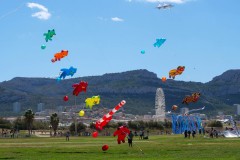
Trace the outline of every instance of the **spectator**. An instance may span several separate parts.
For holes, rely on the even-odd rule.
[[[195,138],[196,131],[194,129],[192,132],[192,137]]]
[[[139,137],[140,135],[139,139],[143,139],[143,132],[142,129],[139,133]]]
[[[187,138],[187,135],[188,133],[186,129],[184,133],[184,138]]]
[[[190,140],[191,131],[189,129],[188,133],[188,137]]]
[[[129,148],[131,146],[132,148],[132,144],[133,136],[134,136],[131,130],[128,136],[128,138]]]
[[[201,136],[201,131],[203,130],[199,129],[199,133]]]
[[[135,130],[134,135],[134,136],[138,136],[137,132]]]
[[[218,131],[216,130],[214,130],[214,134],[217,139],[218,137]]]
[[[66,133],[66,141],[69,141],[70,133],[68,130]]]

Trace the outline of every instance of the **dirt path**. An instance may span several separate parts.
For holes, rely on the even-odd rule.
[[[35,135],[38,137],[50,137],[50,135],[48,134],[42,134],[42,132],[35,132]]]

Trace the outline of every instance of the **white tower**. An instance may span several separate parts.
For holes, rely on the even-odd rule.
[[[15,113],[19,113],[21,110],[21,106],[20,102],[17,102],[13,103],[13,112]]]
[[[164,121],[165,117],[165,98],[164,93],[162,89],[163,88],[158,88],[156,92],[155,103],[155,108],[156,114],[153,118],[157,121]]]

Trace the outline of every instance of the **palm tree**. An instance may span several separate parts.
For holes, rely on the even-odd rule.
[[[28,109],[25,113],[24,115],[25,119],[24,119],[27,126],[27,128],[29,132],[29,137],[32,131],[32,126],[34,118],[34,114],[35,115],[31,109]]]
[[[59,122],[59,118],[57,114],[58,113],[55,113],[51,115],[50,122],[51,125],[53,130],[54,130],[54,135],[55,137],[56,133],[58,126]]]

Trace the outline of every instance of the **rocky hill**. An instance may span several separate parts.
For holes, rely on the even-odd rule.
[[[230,70],[225,72],[221,75],[216,77],[211,81],[207,83],[191,82],[178,81],[169,79],[164,83],[159,79],[155,73],[144,70],[135,70],[119,73],[105,74],[101,76],[92,76],[75,78],[64,80],[58,83],[55,79],[41,78],[29,78],[17,77],[11,80],[0,83],[0,103],[1,115],[11,115],[13,103],[17,101],[21,102],[21,106],[23,111],[28,108],[33,108],[35,111],[39,102],[44,103],[46,108],[55,108],[60,105],[65,106],[70,106],[75,104],[83,104],[86,98],[95,95],[101,95],[101,104],[95,107],[103,107],[112,108],[123,99],[125,99],[127,103],[124,107],[125,113],[142,114],[154,114],[155,98],[156,89],[160,87],[164,89],[167,109],[169,111],[174,103],[180,107],[198,108],[206,105],[206,111],[201,111],[209,114],[213,114],[219,111],[224,111],[228,113],[233,113],[234,109],[232,105],[235,103],[240,103],[240,70]],[[78,97],[72,96],[72,84],[77,83],[82,80],[88,82],[88,89],[86,93],[80,93]],[[193,92],[201,92],[201,97],[198,102],[187,106],[180,103],[185,96],[185,95],[189,95]],[[69,101],[65,102],[62,100],[65,95],[69,95]]]

